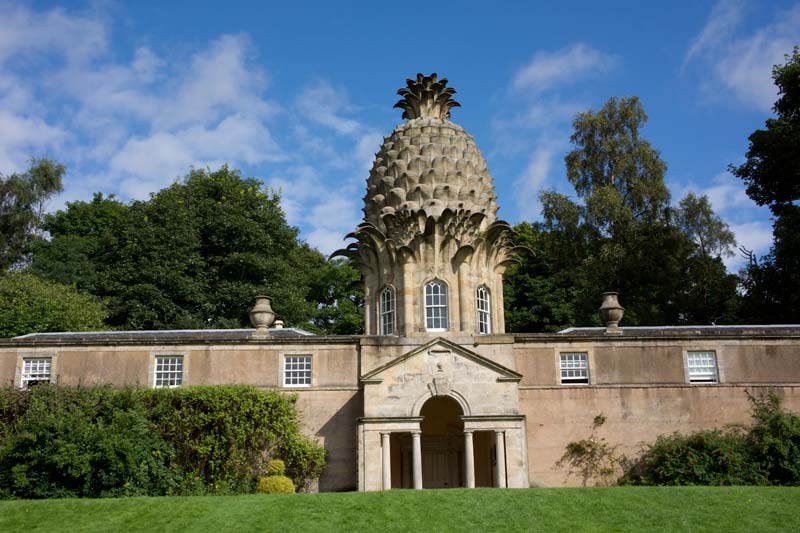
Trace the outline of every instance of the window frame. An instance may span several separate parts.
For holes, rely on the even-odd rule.
[[[163,388],[168,389],[177,388],[183,386],[186,380],[187,358],[185,354],[179,353],[158,353],[153,355],[153,365],[151,374],[152,378],[152,388]],[[168,362],[174,359],[177,363],[175,368],[170,367],[171,363],[165,368],[159,368],[161,362]],[[162,383],[158,384],[160,378]],[[162,376],[158,376],[161,372]]]
[[[478,334],[483,335],[488,335],[492,333],[491,298],[491,292],[486,284],[480,284],[476,289],[476,304],[477,318]],[[485,303],[485,309],[481,309],[481,302]]]
[[[430,332],[444,332],[450,330],[449,317],[449,287],[445,281],[438,279],[433,279],[425,284],[423,288],[424,318],[425,331]],[[436,298],[439,303],[428,303],[429,289],[435,286],[442,287],[438,294],[431,293],[431,302]],[[435,323],[444,323],[444,327],[437,326],[433,327],[429,327],[429,319]],[[438,316],[429,315],[429,311],[441,310],[445,311]],[[442,299],[445,302],[441,303]]]
[[[51,355],[39,355],[31,354],[29,355],[22,355],[20,363],[20,377],[19,388],[24,390],[28,389],[31,384],[48,383],[53,383],[53,371],[55,364],[55,358]],[[30,375],[26,375],[26,365],[35,361],[42,363],[46,363],[47,370],[46,378],[38,379],[31,379]],[[34,374],[36,374],[44,376],[44,373],[39,372]]]
[[[281,387],[296,389],[309,388],[313,387],[314,381],[314,359],[312,354],[306,353],[284,353],[282,357],[280,368],[280,379]],[[289,372],[308,372],[308,383],[289,383],[288,381],[290,378]],[[287,367],[291,359],[299,359],[302,358],[307,359],[308,363],[308,368],[293,368],[291,369]]]
[[[717,350],[713,349],[692,349],[685,351],[685,355],[684,362],[687,382],[691,384],[718,384],[721,380]],[[693,361],[693,359],[706,357],[710,355],[711,365],[707,365],[697,364],[701,361]],[[693,375],[693,370],[711,368],[711,373],[701,373],[695,372]]]
[[[387,285],[380,291],[378,299],[378,322],[379,334],[386,336],[396,334],[396,291],[393,286]],[[386,304],[384,296],[388,295],[388,307]]]
[[[572,386],[577,385],[591,385],[590,355],[588,351],[564,351],[558,353],[559,380],[560,384]],[[569,361],[570,358],[574,358],[575,356],[579,356],[585,364],[583,368],[576,366],[565,366],[564,363]],[[565,372],[575,372],[585,370],[585,376],[569,376],[565,377]]]

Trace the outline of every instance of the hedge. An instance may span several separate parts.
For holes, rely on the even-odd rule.
[[[107,386],[69,388],[52,385],[39,385],[26,391],[9,388],[0,389],[0,496],[7,498],[92,497],[142,495],[250,493],[266,473],[269,459],[283,459],[294,485],[302,489],[312,479],[320,475],[325,463],[323,448],[301,434],[295,397],[242,385],[185,387],[173,389],[113,389]]]

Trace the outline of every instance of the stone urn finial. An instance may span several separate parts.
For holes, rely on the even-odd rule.
[[[617,292],[606,292],[602,294],[603,298],[603,302],[599,309],[601,320],[607,328],[607,332],[620,332],[619,323],[622,319],[624,314],[624,308],[619,304]]]
[[[251,322],[256,329],[255,335],[267,335],[267,330],[272,324],[275,318],[275,314],[271,307],[271,298],[264,295],[257,295],[255,305],[251,310],[250,315]]]

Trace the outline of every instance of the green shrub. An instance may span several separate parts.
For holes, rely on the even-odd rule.
[[[267,474],[270,476],[281,476],[285,474],[286,469],[285,464],[282,460],[278,459],[274,459],[269,461],[267,469]]]
[[[290,485],[304,486],[310,479],[319,476],[324,465],[324,449],[301,434],[294,397],[244,386],[189,387],[174,389],[113,389],[109,387],[77,388],[41,385],[24,392],[10,388],[0,389],[0,496],[30,498],[182,494],[228,494],[252,492],[263,475],[269,471],[268,457],[284,457]]]
[[[256,488],[256,492],[260,494],[293,493],[295,492],[295,488],[293,482],[288,477],[281,475],[269,475],[260,479]]]
[[[753,462],[757,463],[772,484],[800,486],[800,416],[784,409],[780,398],[773,391],[765,395],[756,396],[746,393],[752,405],[754,424],[750,427],[747,438],[747,446]]]
[[[601,413],[593,418],[592,432],[588,438],[568,443],[564,453],[555,466],[559,468],[566,468],[569,474],[576,474],[580,476],[584,487],[592,480],[595,485],[602,486],[613,484],[614,480],[619,474],[622,458],[617,452],[617,446],[611,445],[605,438],[596,436],[596,431],[606,422],[606,417]]]
[[[625,473],[620,480],[620,484],[656,485],[800,485],[800,416],[782,408],[781,399],[773,391],[756,397],[745,391],[752,406],[753,425],[746,427],[730,427],[724,430],[701,431],[686,435],[678,433],[668,436],[661,436],[652,444],[646,446],[642,454],[634,460],[625,462],[623,466]]]
[[[166,495],[175,486],[180,474],[173,462],[174,450],[159,434],[148,418],[144,407],[136,402],[131,391],[113,391],[108,388],[70,389],[41,385],[31,389],[26,411],[14,423],[13,430],[0,444],[0,484],[5,496],[28,498],[125,496],[130,495]]]
[[[687,435],[677,433],[667,436],[659,436],[655,442],[647,447],[642,455],[635,460],[624,465],[625,474],[620,480],[620,484],[647,485],[758,485],[768,483],[757,464],[751,463],[746,444],[746,435],[742,429],[730,429],[725,431],[716,430],[702,431]]]
[[[226,492],[251,493],[258,479],[267,472],[267,457],[285,457],[288,475],[301,487],[311,479],[319,476],[324,466],[324,449],[303,435],[300,430],[298,412],[295,406],[296,398],[273,391],[259,390],[249,386],[234,385],[230,386],[203,386],[168,389],[143,390],[139,392],[161,434],[176,448],[176,461],[189,475],[203,480],[206,486]]]

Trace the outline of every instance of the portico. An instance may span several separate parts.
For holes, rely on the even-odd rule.
[[[528,487],[525,439],[525,419],[518,412],[518,390],[519,374],[497,363],[444,339],[436,339],[399,357],[363,376],[365,416],[358,423],[359,490],[388,490],[392,488],[435,488],[488,486],[501,487]]]

